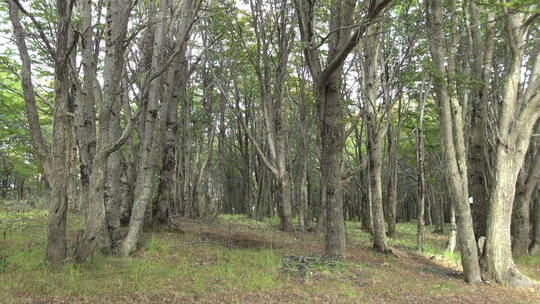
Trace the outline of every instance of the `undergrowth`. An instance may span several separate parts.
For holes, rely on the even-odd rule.
[[[61,270],[53,272],[44,260],[46,245],[46,228],[47,212],[38,210],[27,210],[23,212],[0,211],[0,303],[27,303],[37,299],[75,299],[89,303],[123,303],[138,295],[156,295],[163,294],[180,299],[201,299],[226,294],[244,295],[264,293],[293,294],[301,303],[341,301],[345,303],[361,301],[368,302],[375,297],[384,297],[393,301],[399,296],[391,285],[397,284],[402,288],[416,290],[420,286],[426,286],[420,292],[432,296],[456,293],[463,286],[460,280],[449,281],[445,279],[426,283],[423,276],[395,275],[404,269],[399,258],[371,253],[370,261],[348,260],[341,262],[329,262],[305,248],[299,247],[305,254],[286,254],[286,248],[265,247],[263,242],[259,247],[236,247],[205,238],[195,232],[179,233],[162,231],[145,233],[142,247],[133,256],[126,258],[96,254],[88,263],[78,264],[69,259]],[[286,234],[277,232],[278,220],[274,218],[259,221],[238,215],[220,215],[218,225],[226,225],[227,229],[246,227],[243,231],[258,228],[255,239],[266,236],[286,244],[309,241],[305,237],[315,238],[316,234]],[[395,237],[389,239],[390,246],[397,248],[414,250],[416,243],[416,223],[398,223]],[[426,229],[425,257],[443,256],[446,243],[446,236],[435,234]],[[347,222],[348,238],[362,245],[367,250],[371,244],[370,235],[358,228],[358,223]],[[540,260],[537,256],[517,259],[518,263],[528,275],[539,279],[538,266]],[[69,232],[83,228],[82,215],[68,214]],[[431,266],[422,266],[412,270],[427,276],[446,275]],[[459,260],[457,253],[444,257],[448,260]],[[319,239],[317,247],[324,244]]]

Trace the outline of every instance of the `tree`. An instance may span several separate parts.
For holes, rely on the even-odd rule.
[[[315,28],[315,2],[304,0],[296,0],[295,2],[302,43],[304,43],[304,57],[314,82],[313,87],[318,113],[318,121],[321,143],[321,159],[322,185],[324,193],[324,202],[326,206],[326,238],[325,255],[327,259],[343,259],[345,251],[345,240],[344,225],[341,195],[341,166],[340,155],[349,132],[345,128],[345,124],[343,120],[343,105],[341,92],[343,65],[345,60],[372,24],[391,1],[387,0],[373,0],[368,2],[367,9],[361,24],[354,29],[353,19],[357,1],[331,1],[329,9],[330,17],[328,25],[329,34],[325,42],[328,47],[328,53],[325,67],[323,67],[320,49],[316,41]]]
[[[537,92],[540,86],[540,44],[538,40],[534,48],[536,52],[531,55],[531,75],[524,85],[523,93],[520,93],[521,79],[521,68],[527,46],[526,39],[529,33],[531,24],[538,14],[520,12],[520,7],[514,8],[506,6],[506,1],[500,1],[503,5],[504,21],[504,33],[509,49],[507,70],[504,76],[504,88],[499,112],[497,133],[498,139],[494,151],[495,156],[491,189],[488,204],[486,239],[485,249],[483,258],[488,277],[497,282],[515,285],[531,285],[535,284],[528,278],[520,273],[513,261],[511,246],[511,230],[512,206],[515,198],[516,184],[520,169],[523,165],[534,125],[540,116],[540,96]]]
[[[450,1],[450,24],[451,28],[449,50],[447,55],[444,51],[442,5],[442,0],[426,1],[426,9],[429,47],[436,74],[432,75],[435,79],[434,87],[436,100],[438,104],[439,118],[441,126],[441,140],[446,168],[446,178],[451,196],[452,202],[457,214],[457,231],[462,264],[466,282],[474,283],[482,281],[477,248],[474,235],[471,213],[468,198],[468,181],[465,150],[463,117],[462,108],[457,99],[456,84],[452,78],[455,71],[455,64],[457,44],[456,20],[456,1]]]
[[[139,166],[135,189],[135,195],[127,237],[123,241],[120,254],[127,256],[135,250],[148,206],[151,200],[154,187],[154,180],[157,174],[156,165],[162,152],[166,120],[164,111],[168,109],[165,105],[158,103],[163,96],[162,87],[165,80],[162,74],[174,59],[186,46],[185,42],[188,37],[198,6],[198,1],[187,0],[182,2],[180,17],[177,21],[179,25],[178,31],[181,33],[173,53],[166,58],[165,45],[167,30],[167,17],[172,5],[169,1],[162,1],[158,10],[158,15],[154,16],[156,23],[155,28],[149,28],[153,37],[152,51],[148,53],[151,72],[147,79],[148,91],[141,97],[145,99],[144,131],[140,134],[141,140]],[[169,103],[173,95],[169,96]],[[153,208],[149,208],[150,215]]]
[[[91,164],[92,168],[89,180],[89,197],[93,198],[88,205],[86,226],[79,245],[77,260],[84,261],[88,259],[97,247],[107,249],[111,249],[111,235],[107,228],[107,216],[106,203],[104,189],[107,172],[107,166],[110,155],[124,144],[133,128],[133,121],[127,126],[121,138],[115,139],[109,137],[110,126],[116,122],[110,120],[118,113],[117,108],[121,101],[118,97],[120,92],[121,76],[124,64],[124,44],[127,33],[127,27],[131,6],[127,1],[109,0],[106,18],[107,24],[105,41],[106,45],[106,53],[104,61],[105,68],[103,73],[104,79],[103,98],[99,105],[99,135],[97,139],[95,155]]]
[[[293,27],[288,25],[289,8],[286,1],[277,1],[270,4],[277,12],[275,17],[264,13],[262,0],[250,1],[252,17],[251,23],[255,34],[256,42],[256,53],[255,58],[250,58],[256,73],[258,80],[270,157],[267,157],[253,137],[249,136],[260,157],[273,174],[278,186],[278,205],[280,209],[281,228],[285,231],[292,231],[292,214],[291,197],[292,189],[290,179],[290,173],[287,169],[287,165],[283,107],[283,91],[287,72],[287,67],[293,35]],[[277,53],[273,54],[271,50],[271,44],[277,44]],[[274,27],[278,29],[275,33],[269,29]],[[251,131],[246,134],[251,135]]]
[[[418,195],[417,200],[418,200],[417,229],[417,250],[421,252],[424,250],[424,216],[426,188],[425,177],[425,159],[424,128],[425,98],[424,81],[421,87],[421,91],[419,95],[419,106],[418,104],[419,120],[416,132],[416,151],[418,167],[417,172]]]

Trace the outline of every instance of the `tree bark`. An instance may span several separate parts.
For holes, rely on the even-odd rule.
[[[122,101],[119,96],[120,88],[124,66],[124,42],[126,37],[128,18],[130,14],[130,2],[119,0],[109,0],[107,8],[106,20],[107,24],[105,40],[106,52],[104,63],[104,80],[103,97],[99,105],[99,137],[97,138],[96,151],[92,164],[92,168],[89,181],[89,197],[93,199],[89,200],[86,226],[78,248],[77,261],[82,262],[88,260],[97,248],[108,250],[112,247],[108,228],[106,214],[106,202],[104,188],[107,175],[107,166],[110,154],[117,150],[119,146],[113,149],[112,144],[113,140],[109,138],[111,124],[110,120],[112,113],[117,113],[119,105]]]
[[[425,200],[426,192],[424,160],[425,162],[424,141],[424,119],[425,99],[423,93],[419,100],[419,120],[416,134],[417,138],[416,143],[417,170],[417,185],[418,189],[417,216],[417,250],[422,253],[424,249],[424,227],[425,225],[424,220]]]
[[[156,178],[158,173],[156,169],[159,160],[161,160],[166,122],[166,112],[172,100],[171,95],[166,104],[160,106],[158,100],[163,97],[164,93],[160,91],[164,82],[164,77],[160,74],[167,68],[165,58],[165,42],[167,30],[167,17],[171,7],[169,0],[160,2],[160,7],[155,20],[158,21],[155,30],[151,65],[150,69],[155,77],[148,79],[149,83],[147,106],[144,125],[144,131],[141,137],[140,157],[139,166],[135,188],[135,198],[133,206],[127,235],[122,244],[121,251],[122,256],[128,256],[135,250],[145,218],[145,214],[152,215],[151,201]],[[194,2],[190,0],[182,1],[181,13],[178,25],[181,34],[174,52],[171,56],[178,56],[185,46],[195,13]],[[172,62],[177,57],[171,57]]]
[[[80,191],[81,207],[85,214],[88,208],[89,194],[89,180],[92,168],[92,164],[96,149],[96,130],[95,93],[97,70],[95,60],[95,43],[99,42],[94,40],[94,33],[92,19],[92,8],[91,1],[85,0],[81,0],[81,13],[83,20],[82,28],[78,31],[84,33],[82,38],[84,42],[82,46],[81,63],[83,67],[83,82],[82,87],[79,93],[76,97],[75,124],[75,129],[77,136],[77,141],[79,153],[80,166],[79,164],[81,186]]]
[[[304,43],[304,57],[314,82],[314,93],[319,117],[318,121],[321,143],[321,187],[325,193],[326,212],[325,255],[327,259],[343,259],[345,252],[345,233],[341,196],[341,162],[340,157],[345,140],[345,128],[343,120],[343,108],[341,91],[343,63],[373,22],[391,1],[369,1],[367,13],[362,24],[353,31],[351,26],[357,1],[332,1],[330,8],[330,19],[328,28],[330,33],[339,31],[339,35],[330,35],[327,41],[328,51],[326,68],[322,67],[320,50],[311,46],[316,44],[314,35],[315,23],[314,17],[315,7],[315,2],[306,0],[295,0],[295,4],[300,31],[301,39]]]
[[[455,85],[452,80],[447,79],[448,75],[452,75],[455,70],[455,54],[457,41],[455,23],[455,13],[456,5],[455,0],[451,0],[450,11],[452,18],[452,26],[449,56],[445,66],[443,46],[444,44],[442,28],[442,1],[438,0],[426,1],[427,25],[430,32],[429,39],[429,45],[432,59],[437,73],[435,84],[435,90],[441,128],[441,142],[446,168],[446,178],[453,204],[457,214],[457,229],[458,239],[465,280],[470,283],[482,282],[479,263],[477,246],[474,235],[471,213],[468,198],[468,180],[465,156],[465,149],[461,108],[456,98]]]
[[[530,218],[530,209],[533,199],[533,195],[540,181],[540,153],[536,151],[530,164],[528,170],[522,169],[522,177],[518,178],[518,182],[516,188],[516,195],[513,208],[512,231],[512,252],[514,257],[528,254],[531,243]],[[534,145],[530,148],[536,148]]]
[[[68,164],[67,153],[69,132],[68,111],[67,107],[68,103],[69,81],[68,74],[69,54],[70,52],[68,44],[71,19],[72,7],[67,0],[57,0],[56,6],[58,19],[58,27],[56,36],[55,61],[54,67],[55,83],[55,100],[53,118],[52,175],[52,192],[51,196],[52,200],[49,209],[46,258],[54,268],[58,268],[62,266],[66,257],[66,251],[67,247],[66,238],[66,222],[68,203],[67,189],[68,185]]]
[[[536,44],[531,59],[532,71],[522,93],[520,79],[522,62],[526,48],[526,38],[528,34],[528,27],[524,13],[504,9],[505,19],[505,34],[510,52],[504,82],[502,101],[498,119],[498,142],[495,148],[495,164],[493,170],[493,178],[487,218],[486,244],[483,264],[489,278],[497,282],[521,286],[530,286],[536,284],[527,277],[520,273],[513,261],[511,246],[511,229],[512,207],[515,198],[516,184],[520,168],[522,168],[534,126],[540,115],[540,96],[537,92],[540,87],[540,40]]]
[[[472,89],[472,111],[470,127],[470,135],[468,149],[468,155],[470,192],[473,198],[472,213],[474,221],[475,236],[477,240],[484,235],[485,237],[486,229],[487,202],[488,196],[488,184],[486,179],[489,175],[488,143],[486,139],[487,125],[486,127],[487,113],[487,107],[489,103],[489,85],[491,76],[493,51],[494,45],[494,32],[491,20],[494,18],[489,12],[489,21],[485,23],[486,31],[485,37],[482,37],[482,27],[479,18],[480,15],[477,4],[473,1],[469,1],[469,8],[470,22],[469,27],[472,44],[470,44],[472,55],[472,75],[475,81],[475,84]]]
[[[533,238],[531,246],[529,250],[530,254],[536,256],[540,255],[540,196],[539,194],[540,186],[537,186],[536,193],[536,197],[534,201],[534,210],[533,233]]]
[[[150,87],[147,99],[147,106],[144,121],[144,130],[141,136],[140,156],[139,165],[135,187],[135,194],[133,207],[127,235],[122,244],[121,253],[124,256],[128,256],[136,250],[136,246],[139,239],[139,235],[143,225],[148,206],[152,196],[152,192],[154,181],[157,176],[154,167],[157,162],[153,157],[157,148],[155,144],[156,128],[158,121],[159,103],[158,101],[161,96],[161,85],[164,78],[160,75],[154,79],[150,79]],[[164,60],[165,53],[163,50],[167,25],[167,19],[169,8],[169,0],[166,0],[161,2],[157,13],[152,20],[156,23],[154,31],[154,42],[152,48],[152,60],[150,69],[153,73],[157,72]]]
[[[363,74],[365,98],[363,102],[366,120],[367,142],[366,140],[369,163],[369,181],[371,196],[371,200],[373,223],[373,247],[380,252],[388,252],[389,248],[386,242],[386,237],[384,217],[381,173],[382,169],[382,142],[388,125],[382,122],[380,117],[376,108],[377,100],[377,91],[380,85],[379,78],[379,63],[380,39],[376,33],[380,27],[371,27],[367,32],[369,36],[365,43],[363,53],[364,60],[363,69]]]
[[[43,137],[39,117],[38,110],[36,104],[34,87],[32,81],[32,73],[31,62],[25,38],[25,34],[19,16],[19,9],[13,0],[7,0],[10,18],[12,24],[14,37],[19,51],[19,55],[21,62],[21,66],[20,75],[21,83],[25,105],[25,114],[28,121],[28,125],[31,137],[32,146],[34,150],[34,154],[39,161],[42,167],[47,180],[52,183],[52,163],[51,152]]]

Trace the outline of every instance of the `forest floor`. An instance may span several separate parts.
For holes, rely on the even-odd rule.
[[[140,249],[133,257],[125,258],[97,254],[89,263],[77,264],[69,261],[61,271],[52,271],[43,261],[46,243],[46,212],[33,210],[18,211],[0,210],[0,303],[256,303],[540,303],[540,290],[510,288],[489,283],[469,285],[462,281],[457,254],[444,255],[445,235],[426,232],[426,251],[422,255],[415,252],[415,223],[399,223],[395,237],[388,240],[397,255],[383,255],[370,250],[370,235],[359,229],[357,223],[347,223],[348,237],[347,260],[342,263],[327,263],[319,259],[324,245],[322,235],[308,232],[285,233],[278,230],[276,220],[257,221],[241,216],[225,215],[209,220],[179,220],[175,227],[147,229]],[[519,268],[536,280],[540,281],[540,258],[528,257],[517,261]],[[82,225],[81,216],[69,214],[70,240]]]

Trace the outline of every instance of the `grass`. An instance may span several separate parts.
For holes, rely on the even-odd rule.
[[[535,280],[540,281],[540,256],[523,256],[515,259],[515,261],[521,271],[526,275]]]
[[[447,234],[434,233],[428,225],[424,228],[425,238],[423,252],[419,253],[429,258],[435,257],[450,264],[455,264],[459,262],[461,256],[456,252],[446,252]],[[395,235],[387,239],[390,246],[394,248],[399,248],[416,251],[417,245],[417,240],[416,236],[417,230],[417,224],[415,220],[410,222],[405,222],[397,223],[396,228]],[[365,231],[359,228],[359,223],[355,222],[347,222],[346,224],[348,232],[360,240],[366,246],[371,246],[371,235]],[[449,227],[445,227],[445,231],[449,231]]]
[[[277,231],[278,219],[258,221],[240,215],[221,215],[217,221],[204,229],[243,229],[239,236],[248,237],[248,232],[255,234],[257,238],[272,237],[277,247],[231,247],[212,239],[204,239],[201,228],[186,229],[185,233],[161,231],[145,232],[142,248],[133,256],[126,258],[96,254],[89,263],[77,264],[69,260],[60,271],[52,271],[44,261],[46,241],[46,212],[34,210],[16,213],[0,210],[0,303],[28,303],[36,300],[48,303],[70,303],[76,300],[80,303],[178,303],[203,301],[207,303],[325,303],[376,303],[383,299],[388,302],[433,301],[456,294],[474,297],[479,294],[499,292],[499,288],[485,287],[481,290],[467,285],[458,278],[448,277],[440,267],[427,260],[416,260],[405,257],[399,258],[377,254],[369,250],[370,235],[358,229],[358,223],[347,223],[350,242],[361,246],[350,245],[350,258],[341,263],[328,263],[316,259],[309,263],[309,275],[299,275],[297,264],[284,265],[286,255],[307,253],[319,257],[323,244],[321,237],[315,234],[303,233],[289,234]],[[398,223],[396,238],[388,239],[392,247],[413,251],[416,245],[416,223]],[[433,234],[426,229],[425,257],[443,254],[446,241],[444,235]],[[534,278],[539,278],[539,258],[518,258],[517,263]],[[529,299],[536,294],[520,294],[503,289],[506,294],[499,295],[500,303],[511,303],[516,299]],[[69,214],[69,231],[82,229],[81,215]]]
[[[206,245],[195,247],[181,246],[189,237],[180,239],[177,235],[164,233],[150,235],[143,248],[133,257],[125,258],[97,255],[88,263],[83,264],[67,263],[61,271],[53,272],[42,262],[45,252],[45,213],[40,213],[37,217],[33,215],[18,218],[20,225],[17,231],[13,231],[7,235],[5,242],[5,254],[3,274],[1,275],[0,296],[5,299],[17,295],[39,295],[43,297],[75,297],[90,301],[103,294],[129,295],[135,293],[158,293],[169,286],[187,295],[202,296],[210,291],[217,292],[236,288],[242,292],[250,292],[279,286],[281,259],[271,250],[227,249],[213,245]],[[27,226],[31,219],[37,219],[39,225]],[[1,218],[13,218],[2,213]]]

